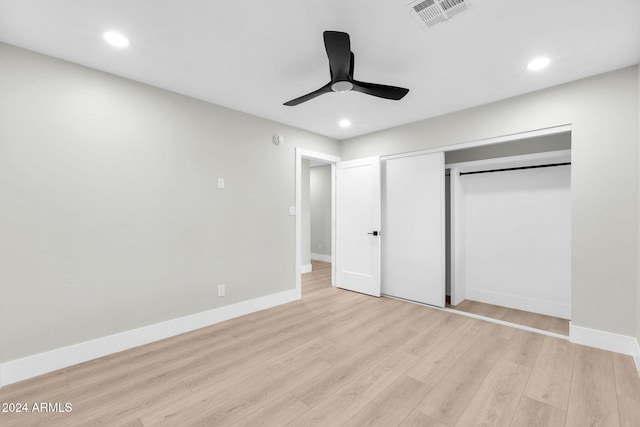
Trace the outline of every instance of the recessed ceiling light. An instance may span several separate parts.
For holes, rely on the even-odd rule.
[[[127,47],[130,43],[128,38],[121,34],[116,32],[109,31],[102,34],[105,41],[114,46],[119,47]]]
[[[339,125],[340,127],[345,128],[351,126],[351,121],[347,119],[342,119],[344,120],[340,120]]]
[[[545,68],[549,65],[550,61],[551,60],[547,57],[541,57],[534,59],[528,63],[527,68],[532,71],[537,71]]]

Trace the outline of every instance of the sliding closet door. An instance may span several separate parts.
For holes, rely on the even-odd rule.
[[[387,295],[441,307],[445,306],[445,229],[444,206],[444,153],[434,153],[386,160],[383,169],[382,288],[382,293]]]

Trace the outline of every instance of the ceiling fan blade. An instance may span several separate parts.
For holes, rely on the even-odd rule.
[[[331,83],[329,83],[317,90],[297,98],[284,103],[283,105],[288,106],[294,106],[310,100],[316,97],[325,93],[332,92]]]
[[[353,52],[350,52],[350,65],[349,72],[349,76],[353,81],[354,65],[354,56]]]
[[[355,81],[352,82],[354,86],[352,90],[382,98],[394,100],[399,100],[403,98],[409,91],[409,89],[399,87],[383,85],[379,84]]]
[[[323,35],[331,72],[332,82],[346,80],[350,76],[349,74],[351,63],[350,39],[348,33],[333,31],[325,31]]]

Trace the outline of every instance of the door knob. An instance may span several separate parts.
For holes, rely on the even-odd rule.
[[[375,231],[367,233],[374,236],[378,236],[379,234],[379,232],[378,231]]]

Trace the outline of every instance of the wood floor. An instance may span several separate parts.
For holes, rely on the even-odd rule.
[[[447,307],[462,311],[500,320],[567,336],[569,335],[569,321],[561,318],[523,311],[475,301],[466,300],[454,307],[447,303]]]
[[[315,426],[536,426],[640,426],[640,380],[631,357],[573,344],[554,338],[391,299],[369,297],[329,287],[330,265],[314,262],[314,272],[304,275],[302,300],[72,367],[0,389],[0,402],[34,402],[71,403],[71,413],[0,413],[1,426],[83,426],[106,425],[145,426]]]

